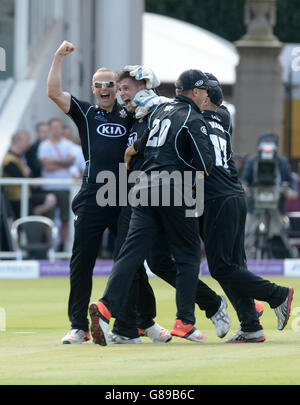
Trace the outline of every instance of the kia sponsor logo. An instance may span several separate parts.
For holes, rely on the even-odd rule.
[[[111,123],[103,123],[97,127],[97,131],[100,135],[108,137],[121,137],[125,135],[126,133],[126,128],[123,126],[119,124]]]

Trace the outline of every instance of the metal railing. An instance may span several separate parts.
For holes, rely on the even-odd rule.
[[[81,180],[69,179],[56,179],[34,178],[0,178],[0,186],[17,185],[21,187],[21,199],[20,214],[20,218],[25,217],[29,215],[29,190],[30,186],[57,185],[63,185],[70,186],[70,204],[69,208],[70,212],[70,224],[72,224],[72,219],[74,215],[71,209],[71,205],[72,201],[79,189],[81,184]],[[65,252],[55,252],[55,259],[71,258],[71,247]],[[0,251],[0,258],[17,258],[17,251]],[[73,226],[69,226],[69,235],[68,240],[73,241],[74,230]]]

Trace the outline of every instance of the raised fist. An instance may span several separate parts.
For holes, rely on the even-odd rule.
[[[56,53],[58,55],[64,56],[71,53],[75,50],[75,46],[70,42],[66,41],[63,41],[63,42],[57,50]]]

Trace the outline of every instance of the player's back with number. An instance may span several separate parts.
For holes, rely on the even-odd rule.
[[[149,174],[152,170],[159,171],[165,170],[170,173],[175,170],[183,171],[186,170],[201,170],[208,174],[211,170],[214,159],[212,146],[207,133],[208,130],[205,122],[201,115],[199,110],[192,100],[183,96],[177,96],[174,101],[160,105],[151,115],[149,121],[149,132],[144,153],[145,158],[142,170]]]
[[[217,112],[207,110],[202,112],[202,114],[206,121],[208,126],[209,136],[214,147],[215,155],[214,167],[210,174],[210,176],[205,179],[205,201],[220,197],[224,197],[232,195],[243,194],[244,192],[241,184],[237,176],[236,168],[232,158],[231,141],[230,136],[224,123],[223,116]]]

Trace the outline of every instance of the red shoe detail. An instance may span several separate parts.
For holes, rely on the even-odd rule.
[[[181,320],[178,319],[174,322],[172,330],[170,331],[171,335],[177,336],[180,337],[184,337],[187,335],[192,333],[194,329],[194,325],[190,324],[185,325]]]
[[[91,319],[91,334],[93,338],[93,342],[102,346],[106,346],[108,344],[107,343],[104,332],[100,326],[100,320],[102,319],[105,323],[109,324],[109,321],[111,317],[111,315],[109,311],[105,305],[101,302],[100,301],[92,303],[91,303],[89,307],[89,311]]]
[[[255,307],[258,314],[259,318],[263,315],[264,309],[264,304],[261,302],[256,300],[254,301],[255,303]]]
[[[103,317],[109,321],[111,317],[111,314],[107,307],[100,301],[99,301],[97,302],[96,303],[96,304],[100,313],[102,316]]]
[[[138,328],[138,332],[141,337],[145,336],[145,330],[143,329]]]

